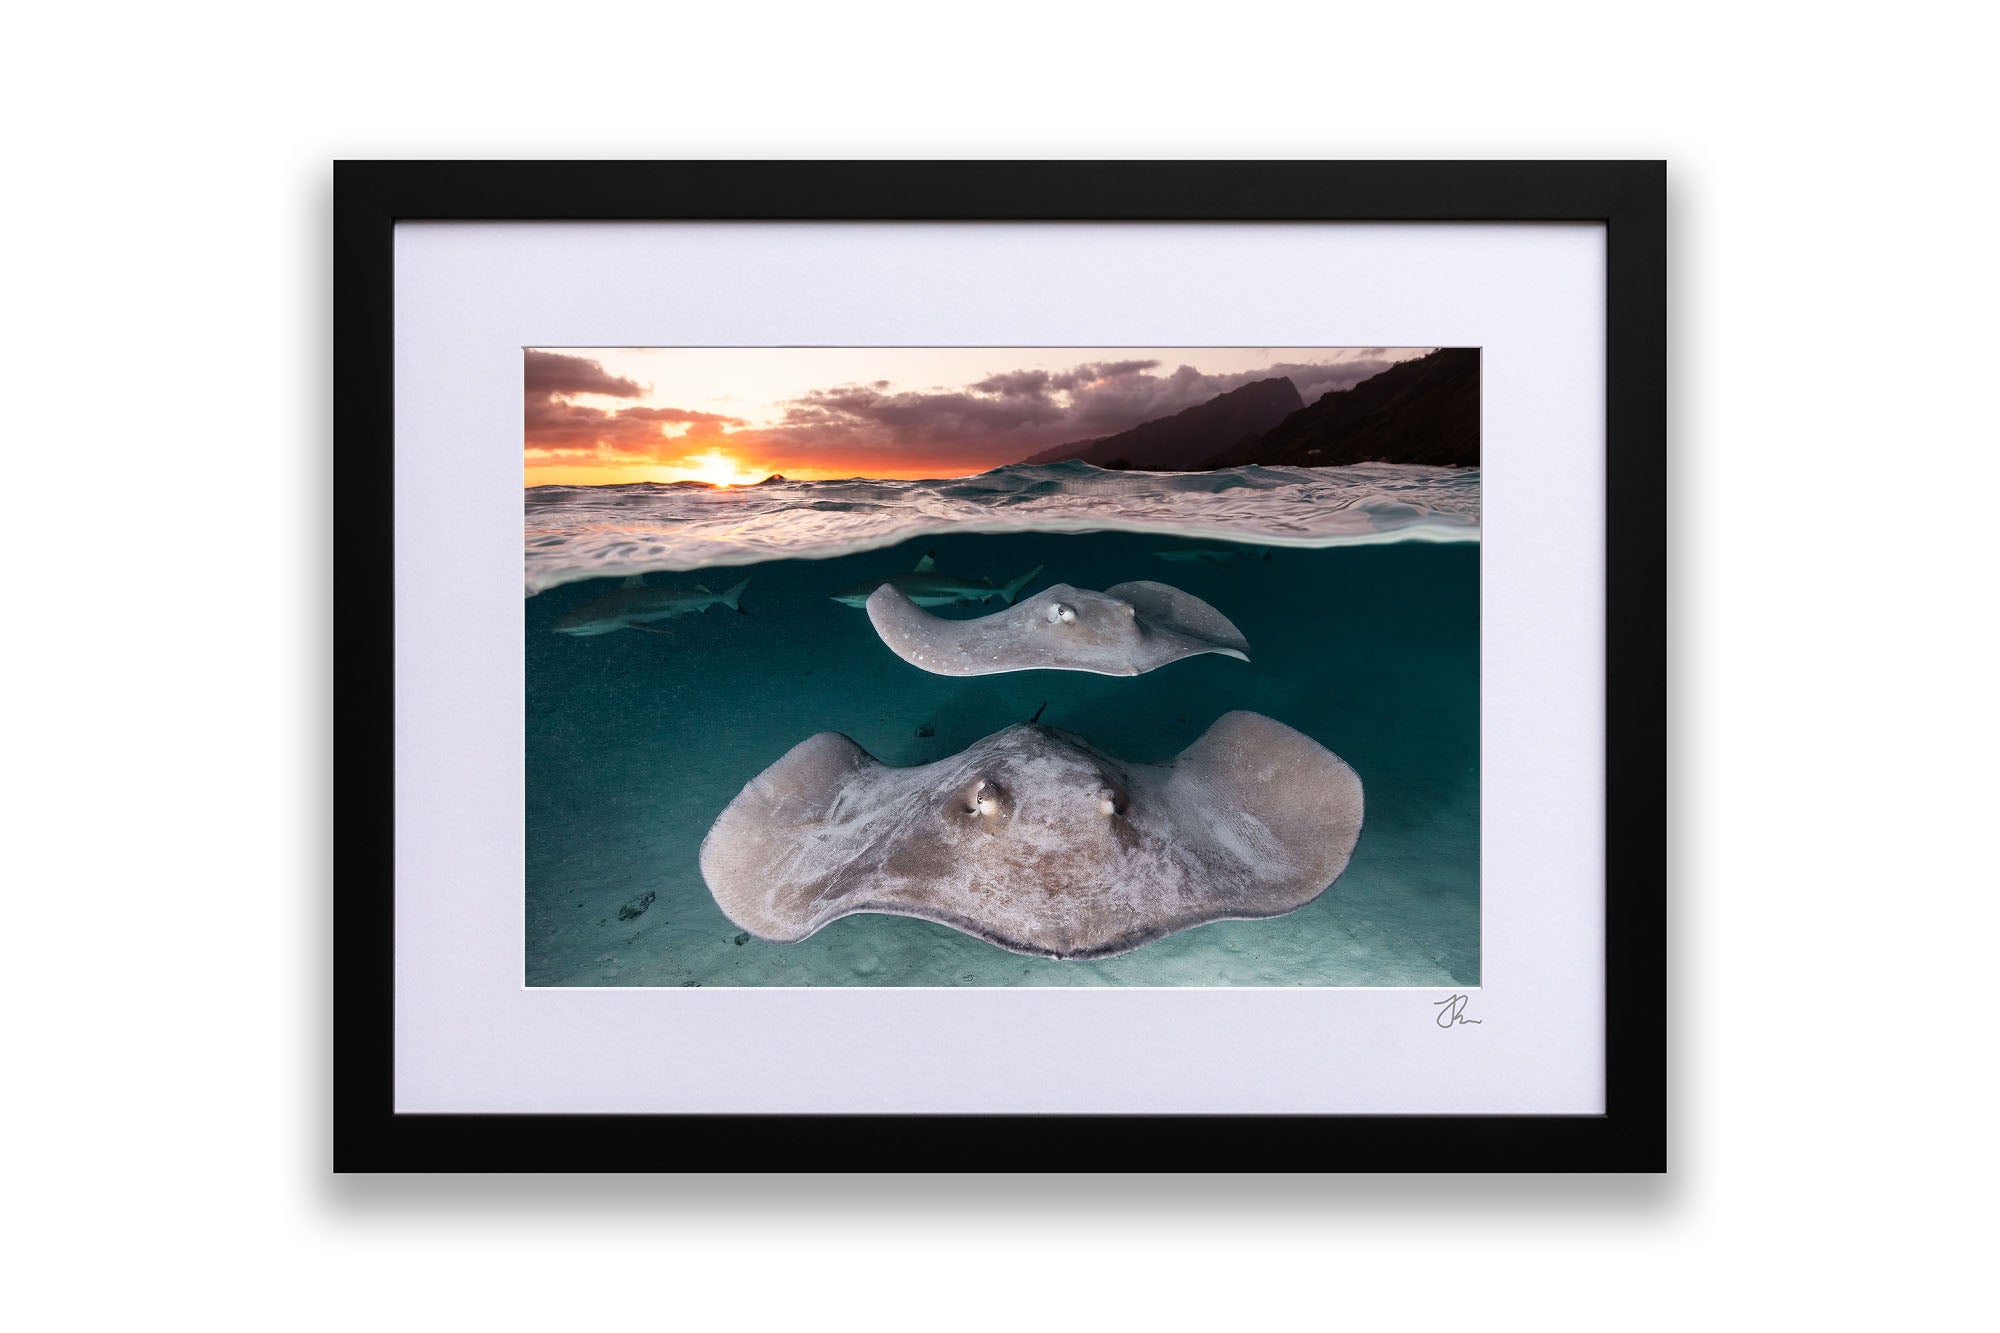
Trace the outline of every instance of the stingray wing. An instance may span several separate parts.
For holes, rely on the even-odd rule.
[[[1226,714],[1170,763],[1168,777],[1157,794],[1173,819],[1180,844],[1213,871],[1209,920],[1277,915],[1297,909],[1316,898],[1346,869],[1363,827],[1364,801],[1361,780],[1344,760],[1302,733],[1260,714],[1237,710]]]
[[[732,921],[763,938],[787,943],[807,937],[831,916],[821,916],[820,908],[855,867],[853,849],[842,836],[846,798],[857,784],[864,785],[882,766],[853,741],[840,733],[824,732],[803,741],[752,780],[724,810],[701,843],[700,869],[718,904]]]
[[[847,736],[827,731],[802,742],[751,781],[723,811],[701,844],[701,872],[719,906],[733,922],[768,940],[790,943],[806,938],[833,921],[859,911],[922,916],[977,935],[976,914],[956,909],[975,871],[961,838],[954,838],[935,818],[939,787],[963,782],[955,759],[903,769],[880,763]]]
[[[1216,652],[1248,660],[1247,640],[1231,621],[1207,602],[1168,584],[1142,580],[1119,584],[1106,590],[1106,594],[1131,604],[1157,646],[1148,655],[1159,659],[1141,668],[1146,670],[1180,658],[1205,652]]]

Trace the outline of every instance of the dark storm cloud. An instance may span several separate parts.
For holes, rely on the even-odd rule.
[[[645,389],[629,379],[608,374],[599,362],[581,357],[530,350],[526,352],[525,395],[525,447],[541,462],[588,462],[685,455],[691,444],[720,437],[723,426],[746,424],[734,417],[669,407],[636,407],[608,410],[570,401],[573,395],[590,394],[627,398],[643,396]],[[689,430],[668,437],[665,427],[685,424]]]

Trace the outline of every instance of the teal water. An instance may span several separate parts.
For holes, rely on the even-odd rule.
[[[556,586],[526,600],[526,979],[530,985],[1109,985],[1421,986],[1479,984],[1478,543],[1472,542],[1250,548],[1221,563],[1166,561],[1156,554],[1188,543],[1162,534],[1028,532],[932,536],[838,558],[779,560],[650,577],[654,585],[725,587],[750,573],[741,616],[721,608],[665,623],[663,633],[626,631],[581,639],[552,632],[555,619],[610,587],[602,578]],[[1348,761],[1364,781],[1368,818],[1349,870],[1317,901],[1283,918],[1204,925],[1110,959],[1072,963],[1022,957],[936,924],[892,916],[850,916],[793,945],[746,938],[711,899],[697,866],[699,844],[719,811],[759,772],[814,732],[842,731],[887,764],[936,761],[1041,709],[1041,723],[1074,732],[1118,759],[1158,763],[1177,753],[1226,711],[1249,708],[1304,732]],[[1058,581],[1096,590],[1136,578],[1169,582],[1212,603],[1247,635],[1252,661],[1198,656],[1132,679],[1045,670],[975,678],[936,677],[904,663],[882,646],[863,611],[829,599],[836,589],[909,569],[928,551],[942,570],[1006,582],[1041,564],[1027,594]]]

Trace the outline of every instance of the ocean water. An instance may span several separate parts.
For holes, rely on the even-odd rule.
[[[676,572],[786,558],[826,558],[875,549],[931,534],[1126,531],[1297,547],[1477,540],[1480,486],[1476,470],[1379,464],[1338,468],[1246,467],[1207,473],[1120,472],[1069,461],[1051,465],[1006,467],[972,477],[936,480],[769,481],[750,487],[715,489],[696,483],[533,487],[526,493],[526,582],[529,595],[578,579],[652,571]]]
[[[1479,978],[1478,474],[1430,468],[1245,469],[1213,474],[1123,474],[1069,464],[946,482],[783,483],[722,493],[671,487],[543,488],[528,492],[526,982],[562,986],[831,985],[1478,985]],[[747,782],[805,737],[842,731],[886,764],[931,763],[1032,715],[1124,761],[1164,762],[1232,708],[1266,713],[1346,758],[1366,787],[1367,821],[1348,871],[1312,904],[1281,918],[1202,925],[1105,960],[1064,962],[1020,956],[934,923],[885,915],[850,916],[793,945],[749,938],[718,909],[698,871],[699,844],[717,815]],[[1137,578],[1168,582],[1212,603],[1248,637],[1251,661],[1198,656],[1131,679],[1046,670],[967,678],[931,676],[889,653],[862,612],[829,594],[910,569],[928,552],[939,570],[1003,584],[1040,565],[1023,595],[1057,582],[1098,589]],[[576,638],[553,631],[557,620],[632,573],[657,570],[653,586],[722,589],[750,576],[737,615],[722,606],[639,630]],[[1001,609],[998,601],[933,612],[965,617]]]

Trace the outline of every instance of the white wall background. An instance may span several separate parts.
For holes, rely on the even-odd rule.
[[[1794,6],[1549,4],[1173,9],[1030,3],[987,5],[443,7],[404,3],[285,9],[245,5],[37,7],[9,17],[5,247],[7,662],[6,944],[8,1305],[36,1325],[127,1326],[185,1311],[211,1326],[891,1325],[1480,1327],[1496,1314],[1542,1326],[1935,1322],[1970,1294],[1994,1168],[1987,1108],[1995,871],[1971,840],[1993,822],[1991,374],[1990,82],[1964,7],[1920,2],[1860,18]],[[330,158],[370,156],[1665,156],[1674,163],[1674,1173],[1665,1180],[333,1180],[328,1174]]]

